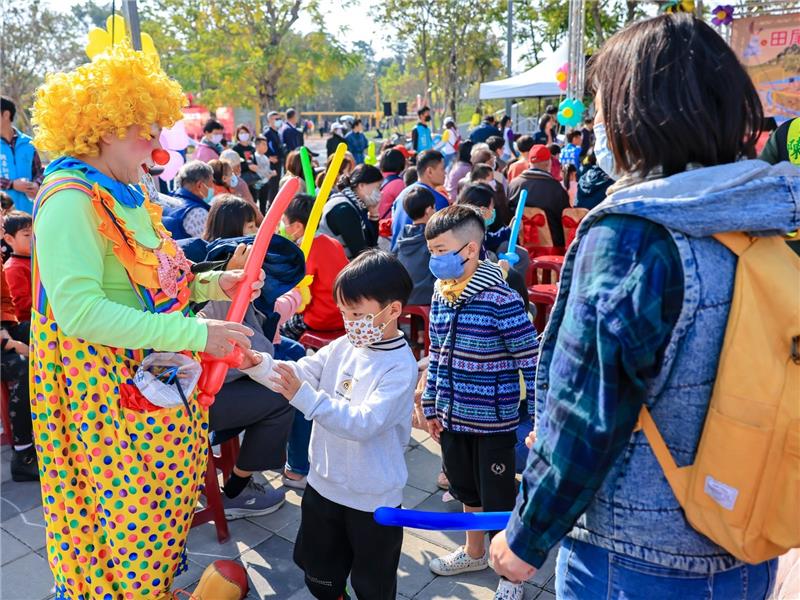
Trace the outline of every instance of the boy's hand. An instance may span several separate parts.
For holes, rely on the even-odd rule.
[[[301,386],[302,382],[297,376],[292,368],[286,364],[282,363],[275,363],[273,370],[273,375],[270,379],[272,389],[277,392],[282,394],[288,400],[292,400]]]
[[[505,535],[505,531],[500,531],[492,540],[490,547],[490,563],[497,574],[505,577],[513,583],[518,583],[526,580],[533,576],[536,572],[535,568],[521,559],[510,549]]]
[[[227,271],[243,269],[247,259],[249,256],[252,249],[252,245],[238,244],[233,254],[229,260],[226,269]]]
[[[525,444],[528,449],[531,449],[536,439],[536,435],[535,431],[531,431],[527,436],[525,440]]]
[[[431,435],[436,442],[440,444],[440,434],[443,430],[443,427],[441,423],[438,418],[435,417],[427,420],[427,424],[428,430]]]
[[[238,269],[236,270],[227,270],[223,272],[219,279],[219,285],[228,298],[232,300],[236,295],[245,278],[245,271]],[[251,302],[258,298],[265,283],[265,274],[262,268],[257,280],[252,285],[249,300]]]
[[[263,357],[261,353],[250,350],[244,350],[242,353],[242,360],[239,369],[242,370],[249,369],[258,365],[263,361]]]

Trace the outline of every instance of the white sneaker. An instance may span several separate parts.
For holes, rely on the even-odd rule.
[[[524,592],[522,583],[517,584],[513,583],[506,579],[501,577],[495,593],[494,600],[522,600],[523,598]]]
[[[460,547],[448,555],[440,557],[434,558],[429,562],[429,567],[432,572],[442,576],[450,576],[468,572],[484,570],[488,567],[488,558],[486,552],[482,557],[477,559],[473,558],[465,551],[464,547]]]

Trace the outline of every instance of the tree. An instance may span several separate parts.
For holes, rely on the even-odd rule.
[[[19,106],[17,122],[19,127],[26,128],[28,124],[26,110],[32,103],[35,90],[43,82],[45,73],[70,69],[87,60],[75,31],[81,27],[74,15],[58,13],[43,6],[40,0],[32,0],[28,2],[15,2],[4,5],[0,25],[0,64],[2,68],[2,82],[3,94],[13,99]]]

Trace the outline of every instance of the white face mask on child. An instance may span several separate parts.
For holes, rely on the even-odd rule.
[[[388,324],[378,325],[374,325],[374,319],[385,311],[389,305],[374,315],[367,315],[359,319],[349,320],[344,320],[344,326],[350,343],[357,348],[361,348],[379,342],[383,337],[383,333]]]

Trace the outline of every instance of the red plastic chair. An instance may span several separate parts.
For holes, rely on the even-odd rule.
[[[554,284],[536,284],[528,288],[529,301],[536,306],[536,316],[534,322],[535,327],[538,333],[543,332],[549,318],[552,308],[555,303],[557,294],[558,286]]]
[[[318,350],[322,348],[347,333],[343,330],[340,330],[328,332],[307,330],[300,337],[299,342],[307,349]]]
[[[424,355],[428,355],[430,344],[429,331],[430,309],[430,305],[406,305],[398,321],[410,324],[412,346],[415,356],[419,360],[423,355],[416,343],[419,338],[420,327],[423,334]]]
[[[10,445],[13,439],[10,415],[9,406],[10,396],[7,382],[0,382],[0,397],[2,424],[3,430],[1,435],[0,433],[0,445]]]
[[[230,439],[220,443],[220,454],[214,456],[210,441],[209,445],[208,462],[206,470],[204,494],[206,499],[206,507],[194,513],[191,528],[212,521],[214,522],[219,544],[225,543],[230,537],[229,529],[222,502],[222,497],[217,476],[217,467],[221,469],[224,482],[229,478],[239,453],[239,438],[237,434]]]
[[[542,284],[553,284],[558,282],[560,278],[560,274],[564,261],[564,256],[558,255],[542,255],[532,259],[529,268],[528,275],[529,285]]]

